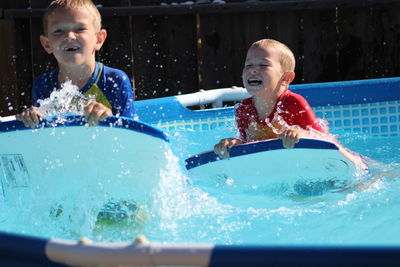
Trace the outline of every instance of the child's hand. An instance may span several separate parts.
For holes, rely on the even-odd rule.
[[[277,135],[278,139],[281,139],[284,147],[287,148],[293,148],[296,143],[298,143],[303,132],[304,131],[298,128],[284,128],[282,129],[281,129],[279,134]]]
[[[221,158],[228,158],[229,156],[228,148],[232,148],[231,147],[244,143],[239,139],[235,138],[224,138],[226,139],[222,139],[219,143],[214,146],[214,152]]]
[[[16,119],[23,122],[26,127],[30,127],[32,128],[36,127],[39,123],[40,119],[42,116],[40,113],[38,108],[36,107],[31,107],[26,109],[21,113],[16,115]]]
[[[89,126],[95,126],[97,125],[99,121],[105,120],[107,117],[112,115],[112,113],[111,109],[110,109],[104,105],[95,101],[93,102],[92,102],[84,108],[85,119]]]

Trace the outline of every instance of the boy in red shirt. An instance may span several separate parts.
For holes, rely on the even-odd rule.
[[[305,138],[309,137],[328,140],[333,138],[326,137],[328,132],[318,121],[308,102],[301,96],[290,91],[288,87],[294,78],[295,58],[291,50],[285,45],[275,40],[269,39],[262,39],[252,44],[248,51],[242,76],[244,86],[252,97],[244,100],[239,104],[236,110],[236,121],[240,135],[239,138],[228,138],[222,139],[219,143],[214,146],[214,150],[217,155],[222,158],[229,157],[228,148],[244,143],[254,141],[277,138],[281,139],[285,148],[293,148],[300,138]],[[338,144],[340,152],[356,164],[364,168],[365,166],[361,159],[350,152]]]

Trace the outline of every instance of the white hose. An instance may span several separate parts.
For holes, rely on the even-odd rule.
[[[195,93],[175,96],[181,104],[186,107],[191,106],[210,104],[212,103],[214,107],[222,107],[223,102],[230,101],[238,101],[250,97],[246,89],[239,87],[234,87],[230,88],[215,89],[202,91]]]
[[[100,266],[104,267],[109,266],[172,266],[208,266],[214,245],[210,244],[172,244],[150,243],[117,243],[113,244],[107,243],[92,243],[88,240],[84,242],[75,242],[57,239],[51,239],[47,244],[45,249],[47,257],[51,260],[56,262],[74,266]]]
[[[244,99],[250,97],[246,89],[239,87],[234,87],[230,88],[225,88],[208,90],[204,90],[199,92],[189,94],[179,95],[175,96],[181,104],[186,107],[193,106],[197,106],[202,105],[211,104],[215,107],[222,107],[223,103],[229,101],[239,101]],[[16,119],[15,115],[11,115],[13,116],[0,117],[0,122],[5,122],[12,121]]]
[[[0,117],[0,122],[6,122],[16,120],[16,116],[14,115],[10,115],[12,116]]]

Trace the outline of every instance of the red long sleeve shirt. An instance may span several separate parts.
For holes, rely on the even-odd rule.
[[[320,126],[316,121],[316,116],[307,101],[301,96],[288,90],[286,90],[278,99],[272,111],[269,115],[266,121],[259,119],[257,111],[252,98],[247,98],[240,103],[236,110],[236,121],[240,135],[240,139],[247,141],[255,141],[265,139],[276,138],[276,135],[270,126],[272,125],[275,128],[280,128],[282,125],[275,120],[276,112],[289,126],[293,126],[297,125],[306,130],[310,130],[310,127],[321,132],[325,132],[325,129]],[[268,125],[267,121],[272,124]],[[262,132],[261,135],[258,133]]]

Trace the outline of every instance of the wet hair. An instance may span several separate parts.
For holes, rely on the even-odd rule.
[[[86,9],[93,17],[93,24],[96,30],[100,31],[101,27],[101,16],[95,4],[90,0],[53,0],[49,5],[46,10],[44,14],[43,21],[43,27],[44,33],[47,37],[48,18],[55,9],[60,8],[70,9],[73,8],[79,8]]]
[[[271,39],[262,39],[253,43],[250,47],[251,48],[260,48],[264,49],[269,48],[276,48],[280,53],[280,62],[282,69],[284,72],[289,71],[294,71],[295,67],[295,57],[293,53],[288,46],[278,41]]]

